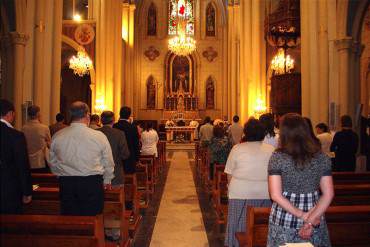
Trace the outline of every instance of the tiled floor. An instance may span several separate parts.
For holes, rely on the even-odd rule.
[[[179,151],[180,150],[172,151],[172,150],[167,153],[167,165],[162,175],[161,182],[157,184],[156,189],[151,202],[149,208],[143,211],[143,220],[134,241],[134,247],[151,247],[182,246],[219,247],[223,246],[223,235],[218,227],[215,223],[215,213],[210,203],[209,197],[202,189],[195,179],[194,152],[189,150]]]
[[[197,246],[202,247],[209,246],[206,231],[204,225],[193,178],[189,163],[189,157],[188,152],[182,151],[176,151],[173,156],[166,183],[164,192],[158,214],[150,246],[153,247],[185,246],[183,247]]]

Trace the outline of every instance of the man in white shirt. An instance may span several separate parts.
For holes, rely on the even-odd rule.
[[[204,121],[204,126],[203,124],[200,128],[199,135],[200,142],[202,146],[208,146],[209,143],[213,136],[213,128],[214,128],[212,124],[211,125],[211,120],[209,116],[207,116]]]
[[[239,116],[235,115],[233,118],[233,124],[229,127],[228,132],[229,138],[232,142],[233,145],[239,144],[241,140],[243,135],[243,127],[240,125],[239,120]]]
[[[37,172],[46,173],[50,172],[46,162],[48,160],[51,137],[49,127],[45,125],[40,122],[41,117],[40,112],[40,107],[35,105],[27,107],[28,122],[22,127],[22,131],[26,137],[30,166],[33,172]]]
[[[51,171],[59,177],[61,208],[61,215],[96,215],[102,213],[104,202],[104,187],[111,188],[110,184],[114,176],[114,163],[110,145],[105,135],[101,132],[89,128],[89,107],[85,103],[77,101],[70,106],[71,125],[58,132],[53,136],[50,151],[50,165]]]

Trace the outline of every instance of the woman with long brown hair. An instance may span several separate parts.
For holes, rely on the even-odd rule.
[[[280,123],[280,135],[278,148],[271,157],[268,168],[269,180],[269,190],[271,198],[273,201],[269,222],[268,247],[277,247],[286,243],[310,242],[315,246],[331,246],[327,227],[323,215],[330,204],[334,195],[333,185],[331,173],[331,163],[329,158],[322,152],[319,144],[313,139],[308,126],[304,119],[298,114],[290,113],[284,115]]]

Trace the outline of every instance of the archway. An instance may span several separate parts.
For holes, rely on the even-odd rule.
[[[60,112],[63,113],[69,120],[69,116],[68,107],[75,101],[82,101],[88,104],[91,110],[92,104],[93,92],[91,87],[93,84],[93,77],[94,73],[87,74],[81,77],[75,74],[69,67],[69,61],[72,56],[76,54],[78,47],[73,46],[64,38],[62,43],[61,62],[61,77],[60,100]]]

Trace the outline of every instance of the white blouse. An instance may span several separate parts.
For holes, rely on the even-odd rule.
[[[274,146],[261,142],[244,142],[234,146],[229,155],[224,172],[232,176],[228,189],[228,194],[230,199],[269,199],[268,184],[268,176],[267,169],[269,160],[274,150]]]
[[[141,144],[142,142],[141,154],[146,155],[152,155],[154,154],[156,158],[158,156],[157,149],[157,144],[159,140],[159,138],[157,132],[153,129],[148,130],[150,131],[146,131],[144,130],[141,134]]]

